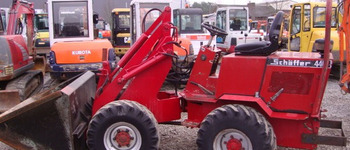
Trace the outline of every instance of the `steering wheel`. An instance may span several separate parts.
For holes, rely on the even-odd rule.
[[[210,32],[211,36],[219,35],[223,35],[224,36],[228,35],[228,33],[222,29],[219,28],[215,26],[208,23],[202,23],[201,26],[205,28]]]

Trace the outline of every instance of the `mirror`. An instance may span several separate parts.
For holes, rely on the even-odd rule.
[[[98,23],[98,17],[99,17],[97,13],[94,13],[93,16],[93,23],[96,24]]]

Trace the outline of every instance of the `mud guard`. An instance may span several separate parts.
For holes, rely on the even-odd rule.
[[[91,113],[91,104],[89,104],[95,95],[96,87],[95,74],[88,71],[73,81],[69,80],[53,88],[33,96],[0,115],[0,141],[16,149],[85,149],[85,133]]]

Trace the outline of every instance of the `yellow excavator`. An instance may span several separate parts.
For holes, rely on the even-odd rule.
[[[313,46],[317,39],[324,38],[325,34],[324,35],[325,29],[325,22],[326,2],[308,2],[306,3],[297,3],[292,6],[290,17],[289,19],[288,44],[287,46],[289,51],[304,52],[313,52],[317,50]],[[339,42],[339,36],[337,30],[337,25],[336,20],[339,14],[340,13],[336,13],[338,8],[336,3],[332,3],[331,28],[331,39],[333,42],[332,52],[334,61],[332,70],[332,74],[337,77],[339,77],[340,61],[342,62],[339,56],[339,51],[340,47]]]

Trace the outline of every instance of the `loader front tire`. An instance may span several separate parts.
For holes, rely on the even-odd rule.
[[[153,115],[147,108],[140,104],[136,102],[125,100],[119,100],[110,103],[101,108],[93,117],[89,124],[87,135],[87,144],[90,150],[96,150],[104,150],[102,149],[111,150],[117,149],[124,150],[149,150],[158,149],[159,143],[159,135],[156,126],[156,121]]]
[[[253,109],[253,108],[241,105],[233,105],[225,105],[216,109],[209,113],[201,124],[198,134],[197,144],[199,149],[211,150],[234,149],[257,150],[272,150],[276,149],[276,138],[272,127],[265,117],[258,112]]]

